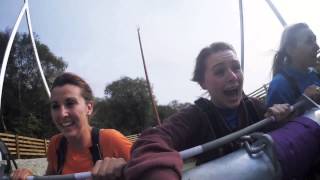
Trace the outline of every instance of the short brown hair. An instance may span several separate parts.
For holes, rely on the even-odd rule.
[[[196,59],[196,63],[193,76],[192,81],[198,82],[200,85],[202,81],[203,83],[204,78],[205,68],[207,58],[213,53],[216,53],[221,51],[230,50],[236,53],[232,45],[229,44],[224,42],[216,42],[214,43],[213,43],[209,46],[202,49]]]
[[[51,88],[51,92],[55,87],[59,86],[63,86],[67,84],[70,84],[79,87],[81,90],[81,94],[82,96],[86,101],[87,102],[95,100],[91,89],[87,82],[77,75],[69,72],[66,72],[62,74],[55,79]]]

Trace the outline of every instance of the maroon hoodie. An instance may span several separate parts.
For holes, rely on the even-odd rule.
[[[192,105],[171,116],[160,126],[148,129],[144,131],[132,147],[131,158],[124,172],[127,180],[172,180],[181,179],[182,173],[183,161],[179,155],[179,151],[199,145],[226,135],[232,132],[229,127],[220,132],[219,130],[224,128],[226,124],[219,113],[214,107],[210,116],[209,114],[197,105]],[[238,111],[239,117],[239,128],[233,131],[240,129],[261,120],[265,111],[265,106],[257,100],[245,98],[241,103]],[[222,152],[220,148],[219,153],[216,149],[213,155],[220,156],[226,153],[226,151]],[[249,105],[257,113],[248,113]],[[212,103],[205,99],[205,101],[210,107]],[[252,118],[252,114],[256,114],[256,117]],[[220,123],[220,127],[216,125]]]

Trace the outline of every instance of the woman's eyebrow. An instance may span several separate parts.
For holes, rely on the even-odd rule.
[[[58,104],[57,101],[51,101],[50,100],[49,105],[57,105]]]
[[[211,69],[220,68],[218,67],[223,67],[224,65],[224,63],[222,62],[215,64],[211,67]]]
[[[78,99],[74,97],[68,97],[64,100],[67,101],[76,101]]]

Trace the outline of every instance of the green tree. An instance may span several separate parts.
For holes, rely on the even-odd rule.
[[[160,105],[158,106],[158,110],[160,118],[161,119],[164,121],[171,115],[188,106],[192,104],[188,103],[180,103],[176,100],[171,101],[168,105]]]
[[[15,38],[10,54],[6,71],[2,98],[1,117],[8,131],[25,135],[40,137],[48,137],[57,131],[56,130],[51,122],[51,119],[49,111],[49,100],[44,87],[36,61],[34,52],[32,48],[31,40],[29,35],[25,33],[20,34],[18,33]],[[42,67],[49,86],[51,85],[55,77],[63,72],[67,66],[63,59],[54,55],[46,45],[40,42],[36,35],[36,44],[41,62]],[[2,65],[4,53],[9,37],[9,31],[4,32],[0,32],[0,61]]]
[[[109,118],[109,113],[110,111],[109,106],[107,102],[104,98],[96,98],[95,101],[94,107],[94,111],[91,120],[91,125],[95,126],[96,127],[103,128],[107,127],[111,127],[113,126],[109,124],[110,122],[106,119]]]
[[[175,110],[176,111],[178,111],[191,105],[191,103],[180,103],[179,101],[175,100],[171,101],[168,105],[169,106]]]
[[[127,135],[131,134],[140,133],[142,130],[155,124],[155,122],[153,114],[146,81],[140,78],[132,79],[128,77],[123,77],[119,80],[115,81],[110,84],[106,86],[104,93],[105,93],[105,103],[99,102],[96,112],[104,111],[104,116],[96,114],[97,118],[93,118],[93,122],[97,124],[98,122],[106,127],[118,129],[118,130]]]

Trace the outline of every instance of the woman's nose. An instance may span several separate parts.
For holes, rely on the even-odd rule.
[[[233,71],[230,69],[228,72],[228,80],[237,80],[238,78],[238,77],[237,73]]]
[[[61,117],[65,117],[69,115],[69,113],[68,109],[63,106],[61,106],[59,112],[59,113]]]

